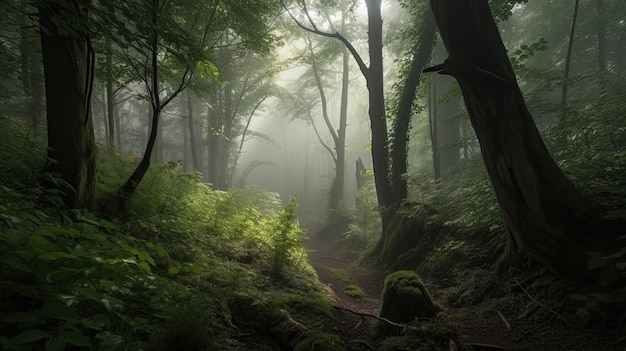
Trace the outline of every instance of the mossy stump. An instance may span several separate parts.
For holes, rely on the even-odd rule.
[[[403,324],[412,322],[416,319],[425,318],[433,318],[443,309],[438,303],[434,302],[419,276],[414,271],[402,270],[390,274],[385,278],[382,296],[382,306],[380,312],[380,316],[394,322]],[[380,332],[388,333],[393,332],[398,332],[398,328],[382,323],[377,327]]]

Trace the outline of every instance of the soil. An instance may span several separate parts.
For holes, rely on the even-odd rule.
[[[480,306],[464,306],[452,308],[443,306],[450,318],[459,322],[459,333],[465,345],[480,344],[492,345],[508,351],[554,351],[561,350],[584,351],[626,351],[626,341],[617,334],[625,335],[626,327],[621,330],[604,328],[600,326],[582,328],[563,321],[557,315],[550,315],[543,321],[532,321],[521,316],[521,311],[500,312],[502,317],[496,312],[484,313]],[[333,316],[327,322],[324,329],[342,337],[349,350],[379,350],[382,339],[373,336],[370,329],[376,319],[369,316],[362,316],[345,310],[366,314],[377,314],[381,303],[381,294],[384,277],[367,271],[357,266],[332,247],[329,240],[318,239],[309,242],[309,261],[316,270],[320,281],[336,306]],[[347,283],[341,281],[329,268],[341,270],[349,275],[354,283],[363,289],[366,296],[357,300],[342,293]],[[438,292],[431,287],[431,294],[437,299]]]

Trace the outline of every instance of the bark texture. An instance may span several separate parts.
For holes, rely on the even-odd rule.
[[[498,198],[509,234],[510,254],[522,250],[556,272],[578,275],[586,268],[586,250],[579,240],[581,226],[590,220],[584,214],[583,199],[555,163],[544,144],[527,108],[497,29],[491,15],[487,0],[431,0],[431,5],[442,37],[449,54],[448,59],[442,64],[427,70],[454,76],[459,83],[470,118],[479,140],[484,161]]]
[[[91,208],[94,204],[95,188],[96,147],[90,109],[90,98],[93,80],[93,71],[94,57],[89,42],[88,25],[88,1],[76,1],[69,4],[52,1],[43,1],[39,6],[40,33],[46,92],[47,110],[48,157],[51,161],[46,170],[57,173],[66,184],[62,186],[64,194],[63,199],[67,206],[73,208]],[[68,11],[72,16],[72,25],[66,21]]]

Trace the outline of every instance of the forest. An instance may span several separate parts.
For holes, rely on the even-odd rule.
[[[619,0],[0,0],[0,29],[0,350],[123,350],[468,351],[537,350],[626,351],[626,4]]]

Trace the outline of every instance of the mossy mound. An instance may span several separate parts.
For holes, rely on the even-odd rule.
[[[434,302],[419,276],[413,271],[402,270],[389,274],[385,279],[382,295],[383,300],[381,309],[380,316],[397,323],[409,323],[421,318],[433,318],[443,309],[438,303]],[[381,324],[382,331],[390,331],[388,327]]]

